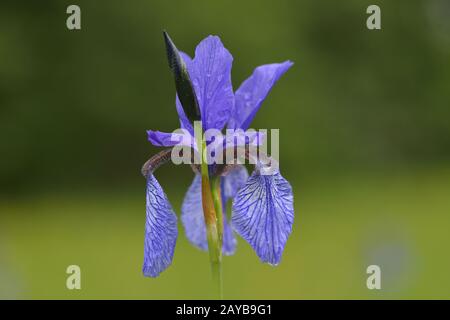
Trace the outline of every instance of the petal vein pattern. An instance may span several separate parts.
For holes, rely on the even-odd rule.
[[[233,205],[232,225],[236,232],[246,240],[256,252],[262,262],[266,262],[273,265],[277,265],[280,261],[284,247],[291,232],[294,218],[293,198],[292,189],[289,183],[283,178],[279,172],[272,175],[261,175],[257,169],[248,180],[245,186],[241,188],[234,200]]]
[[[146,218],[145,233],[144,252],[143,275],[151,277],[156,277],[169,266],[171,265],[178,233],[177,224],[177,218],[165,194],[157,180],[153,175],[149,175],[147,181],[146,204]]]

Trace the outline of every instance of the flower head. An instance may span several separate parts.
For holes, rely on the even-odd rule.
[[[169,63],[175,77],[177,94],[175,103],[181,126],[187,136],[194,136],[193,121],[200,120],[204,131],[211,129],[248,129],[262,103],[276,82],[293,64],[289,61],[259,66],[247,80],[234,92],[231,80],[231,70],[233,58],[217,36],[207,36],[196,48],[194,58],[178,50],[165,32]],[[251,177],[243,165],[234,165],[222,171],[215,167],[205,175],[217,178],[221,211],[225,208],[228,201],[233,201],[231,225],[224,213],[219,224],[223,226],[220,236],[222,251],[225,255],[233,254],[236,249],[235,232],[245,239],[253,248],[262,261],[274,265],[279,263],[288,237],[291,232],[294,214],[292,189],[290,185],[281,175],[279,171],[266,175],[261,174],[261,164],[257,164]],[[156,277],[171,264],[178,234],[177,229],[177,218],[164,192],[153,174],[159,165],[170,160],[170,148],[150,159],[144,166],[143,173],[147,180],[145,246],[143,271],[145,276]],[[207,227],[205,223],[203,178],[197,170],[194,179],[186,194],[181,210],[181,219],[188,240],[195,246],[203,250],[208,250],[209,245]],[[172,147],[181,141],[172,134],[149,130],[148,139],[155,146]]]

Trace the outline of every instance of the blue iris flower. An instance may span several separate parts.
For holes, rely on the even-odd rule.
[[[277,265],[280,261],[287,240],[292,230],[294,215],[292,188],[287,180],[283,178],[278,170],[270,175],[262,175],[258,164],[250,177],[245,166],[238,165],[221,177],[222,205],[225,211],[227,201],[232,201],[231,224],[223,214],[223,254],[230,255],[236,251],[236,233],[246,240],[252,247],[262,262]],[[185,53],[179,52],[190,77],[204,131],[210,129],[248,129],[262,103],[279,78],[294,64],[289,61],[259,66],[234,93],[231,80],[231,71],[233,58],[217,36],[209,36],[197,45],[193,59]],[[170,158],[170,151],[156,155],[146,167],[143,173],[147,179],[145,241],[143,272],[145,276],[156,277],[171,264],[178,234],[177,217],[160,185],[152,173],[158,166]],[[208,250],[206,229],[202,205],[201,176],[197,173],[185,196],[181,210],[181,220],[188,240],[195,246],[203,250]],[[148,139],[155,146],[173,147],[177,143],[170,133],[148,130]],[[177,94],[176,105],[181,127],[190,135],[195,135],[192,123]]]

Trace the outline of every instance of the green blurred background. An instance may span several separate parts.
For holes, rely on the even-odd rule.
[[[277,268],[261,264],[247,243],[239,238],[237,254],[224,260],[225,297],[238,299],[381,298],[450,298],[450,230],[450,2],[446,0],[410,1],[331,0],[275,1],[116,1],[16,1],[2,0],[0,10],[0,298],[129,298],[150,299],[211,297],[208,256],[189,245],[181,228],[173,265],[156,280],[141,276],[145,211],[145,181],[140,175],[140,166],[157,150],[146,141],[146,128],[172,132],[178,125],[174,102],[174,84],[167,66],[161,31],[167,29],[179,48],[192,55],[197,43],[209,34],[219,35],[234,57],[232,80],[236,89],[257,65],[290,59],[296,63],[269,95],[252,126],[256,128],[280,128],[281,171],[293,186],[296,220],[281,263]],[[177,212],[193,174],[188,167],[163,166],[156,174]],[[66,290],[66,267],[74,263],[82,267],[82,290]],[[382,13],[382,31],[371,31],[366,28],[366,7],[378,3]],[[366,289],[366,267],[374,263],[382,268],[382,290]],[[71,4],[79,4],[82,14],[80,32],[66,29],[66,7]]]

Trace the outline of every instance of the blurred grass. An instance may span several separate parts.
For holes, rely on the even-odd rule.
[[[173,82],[167,66],[161,30],[167,28],[179,48],[192,55],[197,43],[208,34],[218,34],[234,57],[232,79],[235,90],[257,65],[290,59],[296,63],[271,92],[251,126],[258,128],[279,128],[282,171],[295,189],[296,221],[280,267],[263,266],[246,243],[240,239],[237,255],[225,259],[225,297],[233,298],[450,298],[450,259],[447,254],[449,240],[450,142],[450,29],[448,0],[377,1],[382,10],[382,31],[368,31],[365,25],[369,0],[240,1],[238,5],[227,1],[155,1],[137,0],[126,6],[121,0],[77,1],[82,10],[82,31],[71,32],[65,27],[67,0],[50,0],[42,2],[0,1],[0,269],[0,297],[55,298],[207,298],[210,291],[208,257],[188,244],[181,229],[173,265],[157,279],[146,279],[141,276],[144,224],[144,184],[137,168],[157,150],[146,141],[145,129],[171,131],[179,126],[175,108]],[[157,174],[177,212],[192,174],[181,168],[164,167]],[[68,291],[65,287],[67,265],[76,263],[82,267],[82,291]],[[367,291],[365,269],[370,263],[382,266],[382,291]]]
[[[435,170],[414,170],[415,173],[365,174],[311,182],[294,181],[296,216],[293,233],[288,242],[282,262],[277,268],[261,264],[247,243],[239,239],[237,254],[224,260],[225,297],[239,299],[374,298],[450,298],[450,259],[448,255],[450,213],[450,168]],[[73,195],[55,194],[18,201],[2,201],[0,211],[6,214],[0,227],[0,295],[4,298],[12,297],[33,298],[114,298],[160,299],[169,298],[208,298],[210,290],[208,258],[206,254],[190,246],[181,229],[172,266],[157,279],[144,278],[140,271],[143,251],[144,193],[101,195],[97,192],[90,196],[85,194]],[[366,266],[377,263],[382,269],[382,291],[369,291],[365,286]],[[80,265],[82,272],[82,291],[70,291],[65,288],[66,267],[71,264]],[[184,190],[166,187],[169,198],[178,212]]]

